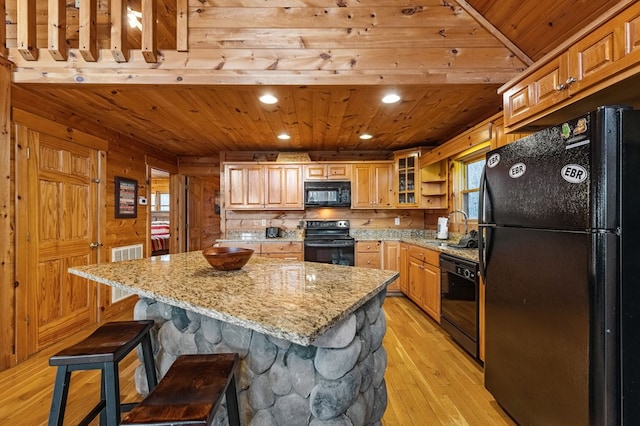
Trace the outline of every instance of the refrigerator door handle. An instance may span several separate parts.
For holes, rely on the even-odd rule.
[[[482,278],[483,285],[486,285],[486,269],[485,256],[486,246],[485,241],[486,227],[484,205],[484,201],[486,185],[486,164],[482,171],[480,183],[478,204],[479,209],[478,220],[478,229],[479,233],[478,238],[479,262],[479,273]]]

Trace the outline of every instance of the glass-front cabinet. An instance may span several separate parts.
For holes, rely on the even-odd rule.
[[[419,157],[420,151],[414,150],[410,151],[403,151],[395,153],[396,181],[396,196],[395,203],[396,207],[407,208],[418,208],[420,203],[420,188],[419,181],[415,180],[419,178]]]

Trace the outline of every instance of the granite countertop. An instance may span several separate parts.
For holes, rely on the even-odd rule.
[[[131,291],[135,294],[189,310],[223,321],[306,346],[312,344],[317,337],[371,299],[399,276],[397,272],[337,265],[264,258],[254,255],[240,271],[217,271],[210,267],[201,252],[196,251],[128,261],[92,265],[69,268],[70,273],[115,287]]]
[[[435,237],[435,231],[428,230],[384,229],[378,230],[356,229],[351,229],[351,235],[357,241],[399,241],[422,247],[477,262],[479,257],[478,249],[465,249],[450,247],[459,241],[463,234],[451,233],[448,240],[437,240]],[[301,232],[297,232],[287,231],[283,237],[268,239],[261,233],[251,232],[241,233],[237,232],[227,237],[227,239],[219,239],[215,242],[241,242],[250,243],[303,241],[303,236]]]

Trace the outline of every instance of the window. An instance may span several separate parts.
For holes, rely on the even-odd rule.
[[[170,212],[170,194],[166,193],[158,192],[152,192],[151,195],[151,203],[150,203],[152,211],[161,212]]]
[[[463,184],[461,193],[462,195],[462,208],[467,214],[470,219],[478,220],[478,213],[479,191],[481,176],[486,161],[484,157],[470,161],[463,162]]]
[[[478,214],[479,190],[482,172],[485,164],[485,149],[480,152],[476,152],[458,160],[457,170],[459,170],[458,189],[460,196],[456,201],[456,208],[464,211],[468,216],[469,220],[478,220]]]

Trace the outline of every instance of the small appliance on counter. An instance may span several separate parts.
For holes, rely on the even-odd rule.
[[[282,229],[278,227],[267,227],[266,230],[266,238],[276,238],[281,237],[282,233]]]
[[[448,217],[440,217],[438,218],[436,239],[441,239],[445,240],[448,239],[448,221],[449,221]]]

